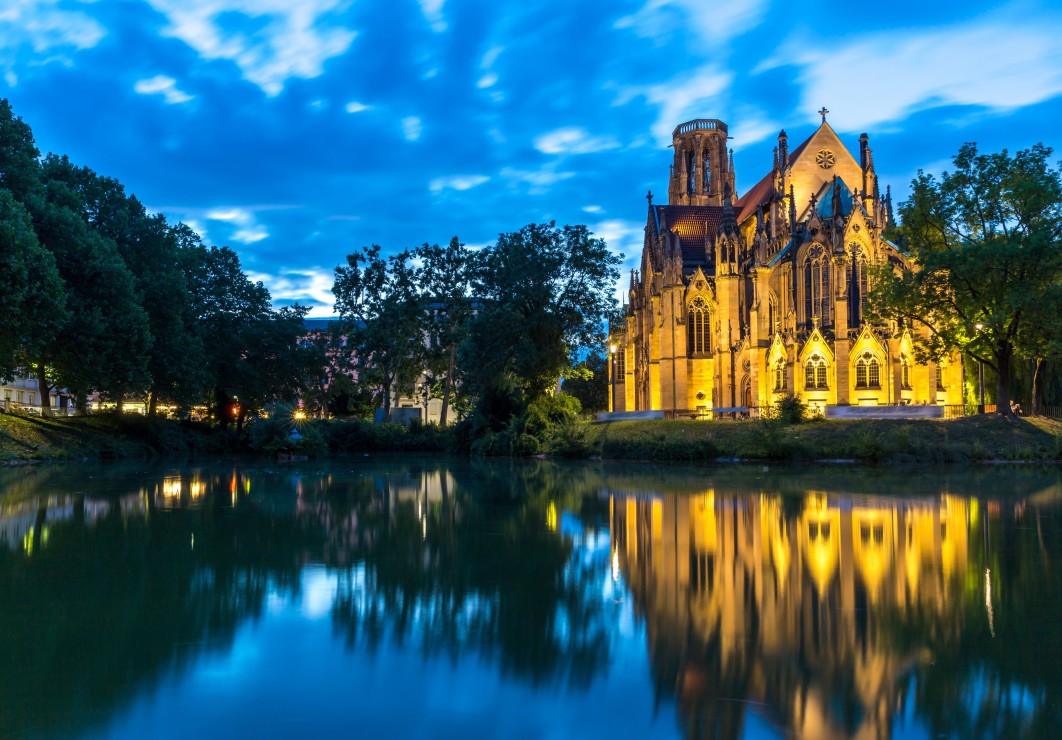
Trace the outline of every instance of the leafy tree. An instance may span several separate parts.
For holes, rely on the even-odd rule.
[[[591,353],[567,373],[563,383],[563,391],[579,400],[583,412],[592,413],[606,410],[608,402],[608,370],[606,358],[597,353]]]
[[[50,381],[73,392],[79,409],[84,409],[87,396],[93,390],[121,399],[129,390],[140,390],[148,385],[147,359],[152,345],[147,316],[137,301],[134,279],[122,260],[113,242],[93,231],[76,213],[77,195],[61,183],[48,183],[48,201],[39,203],[34,218],[36,232],[41,243],[52,255],[65,287],[67,315],[49,341],[25,362],[37,376],[42,400],[48,397]]]
[[[438,394],[441,398],[440,424],[446,426],[448,419],[448,413],[455,389],[458,348],[467,335],[468,326],[473,314],[473,304],[470,286],[472,254],[454,235],[447,247],[425,244],[415,252],[422,263],[420,274],[420,285],[428,303],[426,327],[428,340],[427,371],[434,379],[438,379]]]
[[[912,182],[912,195],[901,207],[901,235],[917,268],[897,274],[887,269],[879,270],[876,286],[880,314],[925,330],[915,346],[920,359],[938,359],[958,349],[990,367],[997,377],[997,410],[1010,416],[1012,361],[1019,354],[1053,353],[1057,348],[1051,337],[1057,335],[1056,320],[1047,320],[1052,310],[1057,321],[1058,288],[1062,275],[1062,169],[1052,169],[1048,160],[1052,150],[1040,144],[1017,153],[979,154],[974,144],[965,144],[954,158],[955,171],[942,174],[939,179],[921,171]]]
[[[424,303],[417,290],[417,274],[411,262],[412,254],[406,251],[385,260],[378,244],[347,255],[347,266],[336,266],[333,292],[336,297],[335,307],[343,323],[342,329],[347,336],[354,355],[358,383],[380,387],[385,417],[389,417],[393,397],[404,391],[412,393],[414,383],[424,367],[425,349],[424,322]]]
[[[31,129],[20,117],[16,117],[8,100],[0,98],[0,188],[10,191],[14,199],[24,204],[42,195],[42,185],[40,177],[39,152],[35,144]]]
[[[17,372],[20,357],[38,356],[50,338],[67,318],[64,288],[51,253],[41,247],[34,231],[30,215],[8,190],[0,188],[0,263],[5,267],[0,273],[0,315],[14,318],[0,325],[0,377],[13,377]]]
[[[115,179],[100,176],[88,168],[74,166],[68,158],[49,155],[43,162],[43,171],[49,182],[62,182],[77,193],[81,217],[100,234],[112,240],[135,279],[138,300],[146,312],[153,340],[147,366],[150,378],[148,412],[153,416],[160,398],[186,406],[201,398],[207,383],[203,345],[194,325],[191,302],[180,258],[178,240],[161,215],[149,215],[143,205],[133,196],[126,196],[123,186]]]
[[[474,268],[473,292],[477,301],[477,313],[461,351],[466,380],[479,399],[479,411],[483,422],[496,431],[535,399],[553,390],[562,374],[575,364],[575,358],[603,342],[603,319],[612,305],[619,258],[610,252],[602,239],[593,237],[584,225],[558,227],[553,223],[531,224],[515,232],[500,234],[496,244],[477,253]]]

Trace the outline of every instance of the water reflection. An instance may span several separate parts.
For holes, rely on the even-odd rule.
[[[811,489],[802,495],[728,493],[718,487],[690,495],[615,493],[610,497],[614,555],[646,622],[657,688],[676,697],[681,724],[689,737],[739,737],[749,721],[767,720],[786,735],[817,738],[939,734],[964,736],[1015,737],[1059,725],[1061,631],[1052,622],[1058,607],[1058,574],[1047,567],[1058,552],[1057,485],[1028,499],[948,493],[912,498],[837,495]],[[1027,670],[1010,657],[1005,671],[1000,658],[1039,649],[1050,649],[1052,668]],[[1031,620],[1046,629],[1032,637],[1026,630]]]
[[[249,733],[239,701],[253,705],[267,735],[292,709],[286,696],[312,689],[317,730],[341,732],[354,722],[371,736],[373,712],[384,712],[376,734],[751,737],[1011,736],[1061,733],[1062,582],[1053,564],[1062,553],[1058,473],[1039,470],[968,471],[926,478],[854,470],[826,475],[742,469],[714,471],[578,465],[457,463],[417,460],[271,468],[219,464],[181,469],[113,467],[0,471],[0,736],[142,735],[159,729],[161,707],[170,707],[173,735]],[[466,695],[433,705],[431,731],[416,723],[408,705],[420,679],[440,671],[470,694],[519,696],[507,721],[496,711],[468,719]],[[326,628],[316,654],[332,656],[332,669],[292,666],[289,652]],[[343,688],[369,674],[387,698],[360,701]],[[193,694],[208,676],[225,676],[225,703],[215,694]],[[269,664],[270,649],[288,657]],[[391,676],[380,665],[405,665]]]

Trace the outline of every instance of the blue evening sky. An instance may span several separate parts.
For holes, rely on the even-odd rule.
[[[829,121],[853,151],[860,133],[869,132],[879,175],[901,200],[916,169],[941,170],[964,141],[977,141],[983,150],[1019,149],[1040,141],[1062,151],[1062,9],[1050,2],[896,2],[656,0],[523,1],[382,0],[0,0],[0,93],[31,126],[42,151],[68,154],[75,162],[118,179],[150,208],[196,228],[209,243],[234,247],[251,276],[263,280],[278,302],[314,305],[313,315],[330,315],[332,269],[357,247],[378,242],[388,252],[456,236],[474,246],[535,220],[587,224],[633,265],[641,245],[647,188],[665,202],[671,129],[697,117],[719,118],[730,124],[740,194],[770,169],[775,135],[784,126],[794,147],[816,128],[820,106],[830,108]]]

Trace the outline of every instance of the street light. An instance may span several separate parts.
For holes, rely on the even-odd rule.
[[[985,414],[985,393],[984,382],[983,361],[978,357],[979,371],[979,399],[978,414]],[[974,326],[978,332],[982,331],[984,327],[983,323],[978,322]]]

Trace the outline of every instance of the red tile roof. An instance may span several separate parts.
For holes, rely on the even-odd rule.
[[[679,231],[679,236],[684,266],[704,265],[707,261],[706,247],[714,243],[714,238],[722,217],[723,208],[719,206],[693,206],[668,205],[655,207],[662,230]]]
[[[740,198],[736,201],[737,220],[739,224],[755,214],[758,207],[770,203],[773,198],[773,171],[767,173],[763,178]],[[792,165],[799,156],[814,135],[814,132],[798,146],[789,153],[788,165]]]

